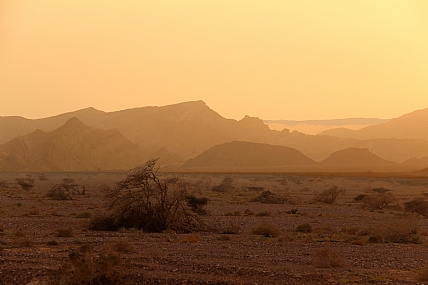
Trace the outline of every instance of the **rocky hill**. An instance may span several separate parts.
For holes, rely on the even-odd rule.
[[[366,148],[348,148],[343,150],[337,151],[333,153],[326,159],[322,161],[322,164],[326,164],[333,165],[331,164],[342,165],[350,165],[361,164],[365,165],[388,164],[393,164],[393,162],[384,159],[376,155],[371,152]]]
[[[224,168],[229,170],[234,169],[241,170],[246,169],[257,170],[261,171],[275,168],[278,169],[285,166],[299,166],[303,165],[307,166],[316,164],[318,163],[309,158],[297,150],[292,148],[259,143],[254,143],[237,141],[217,145],[211,148],[194,158],[189,159],[183,166],[185,168],[210,169],[219,169]]]

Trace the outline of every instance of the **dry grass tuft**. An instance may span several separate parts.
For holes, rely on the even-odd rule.
[[[57,229],[57,231],[55,235],[55,237],[72,237],[74,236],[74,232],[72,228],[60,228],[62,229]]]
[[[313,232],[313,230],[312,226],[308,223],[303,223],[305,224],[301,224],[296,227],[295,231],[298,232],[305,233],[309,233]]]
[[[261,235],[267,237],[277,237],[281,235],[282,233],[282,231],[274,226],[270,224],[261,224],[256,226],[252,229],[251,233],[257,235]]]

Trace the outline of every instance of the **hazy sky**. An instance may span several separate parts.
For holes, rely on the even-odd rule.
[[[213,109],[227,118],[241,119],[246,114],[264,119],[323,119],[353,117],[370,117],[391,118],[419,109],[428,108],[428,1],[399,0],[311,1],[210,0],[205,1],[117,0],[1,0],[0,5],[0,81],[0,116],[18,115],[30,118],[46,117],[91,106],[104,111],[111,111],[150,105],[164,105],[193,100],[203,100]]]

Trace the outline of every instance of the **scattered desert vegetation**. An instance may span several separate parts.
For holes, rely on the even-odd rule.
[[[383,177],[350,177],[261,174],[189,174],[161,173],[156,170],[156,159],[127,173],[96,173],[2,174],[0,209],[0,284],[124,284],[131,282],[139,284],[180,284],[188,281],[218,284],[282,284],[285,279],[288,284],[326,284],[343,282],[353,284],[415,284],[426,281],[426,260],[420,257],[428,255],[428,233],[426,192],[427,180]],[[30,188],[23,187],[17,182],[32,178]]]

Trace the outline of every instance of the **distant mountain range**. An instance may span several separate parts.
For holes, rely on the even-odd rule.
[[[297,132],[271,130],[261,119],[246,116],[241,120],[224,119],[200,100],[161,107],[143,107],[114,112],[105,112],[90,108],[46,118],[34,120],[18,117],[0,117],[0,162],[0,170],[5,171],[87,171],[122,169],[128,169],[144,162],[150,157],[161,157],[160,164],[180,167],[183,163],[188,166],[197,163],[197,157],[203,154],[207,157],[214,155],[205,152],[218,145],[236,149],[236,140],[242,144],[231,159],[235,156],[235,161],[243,160],[248,166],[256,161],[273,166],[282,156],[291,158],[290,154],[279,154],[274,146],[287,147],[289,153],[298,152],[311,161],[323,161],[335,152],[351,148],[365,148],[368,152],[385,160],[400,163],[406,161],[407,169],[428,167],[427,162],[421,158],[428,156],[428,109],[416,112],[382,123],[368,127],[363,129],[377,128],[376,136],[360,139],[327,135],[308,135]],[[256,152],[269,153],[275,153],[268,162]],[[404,136],[406,130],[411,134],[411,139]],[[249,145],[244,142],[259,144]]]
[[[382,124],[372,125],[366,127],[358,130],[352,130],[344,128],[326,130],[318,135],[327,135],[337,137],[344,137],[358,139],[373,139],[386,138],[409,139],[421,139],[428,140],[428,109],[423,110],[418,110],[408,114],[403,115],[397,118],[392,119]]]
[[[332,129],[343,128],[354,130],[363,128],[368,126],[387,122],[389,120],[374,118],[348,118],[344,119],[320,120],[304,120],[300,121],[290,120],[263,120],[268,125],[270,129],[275,130],[279,130],[288,129],[291,131],[296,131],[307,134],[314,135],[318,134],[324,131]]]

